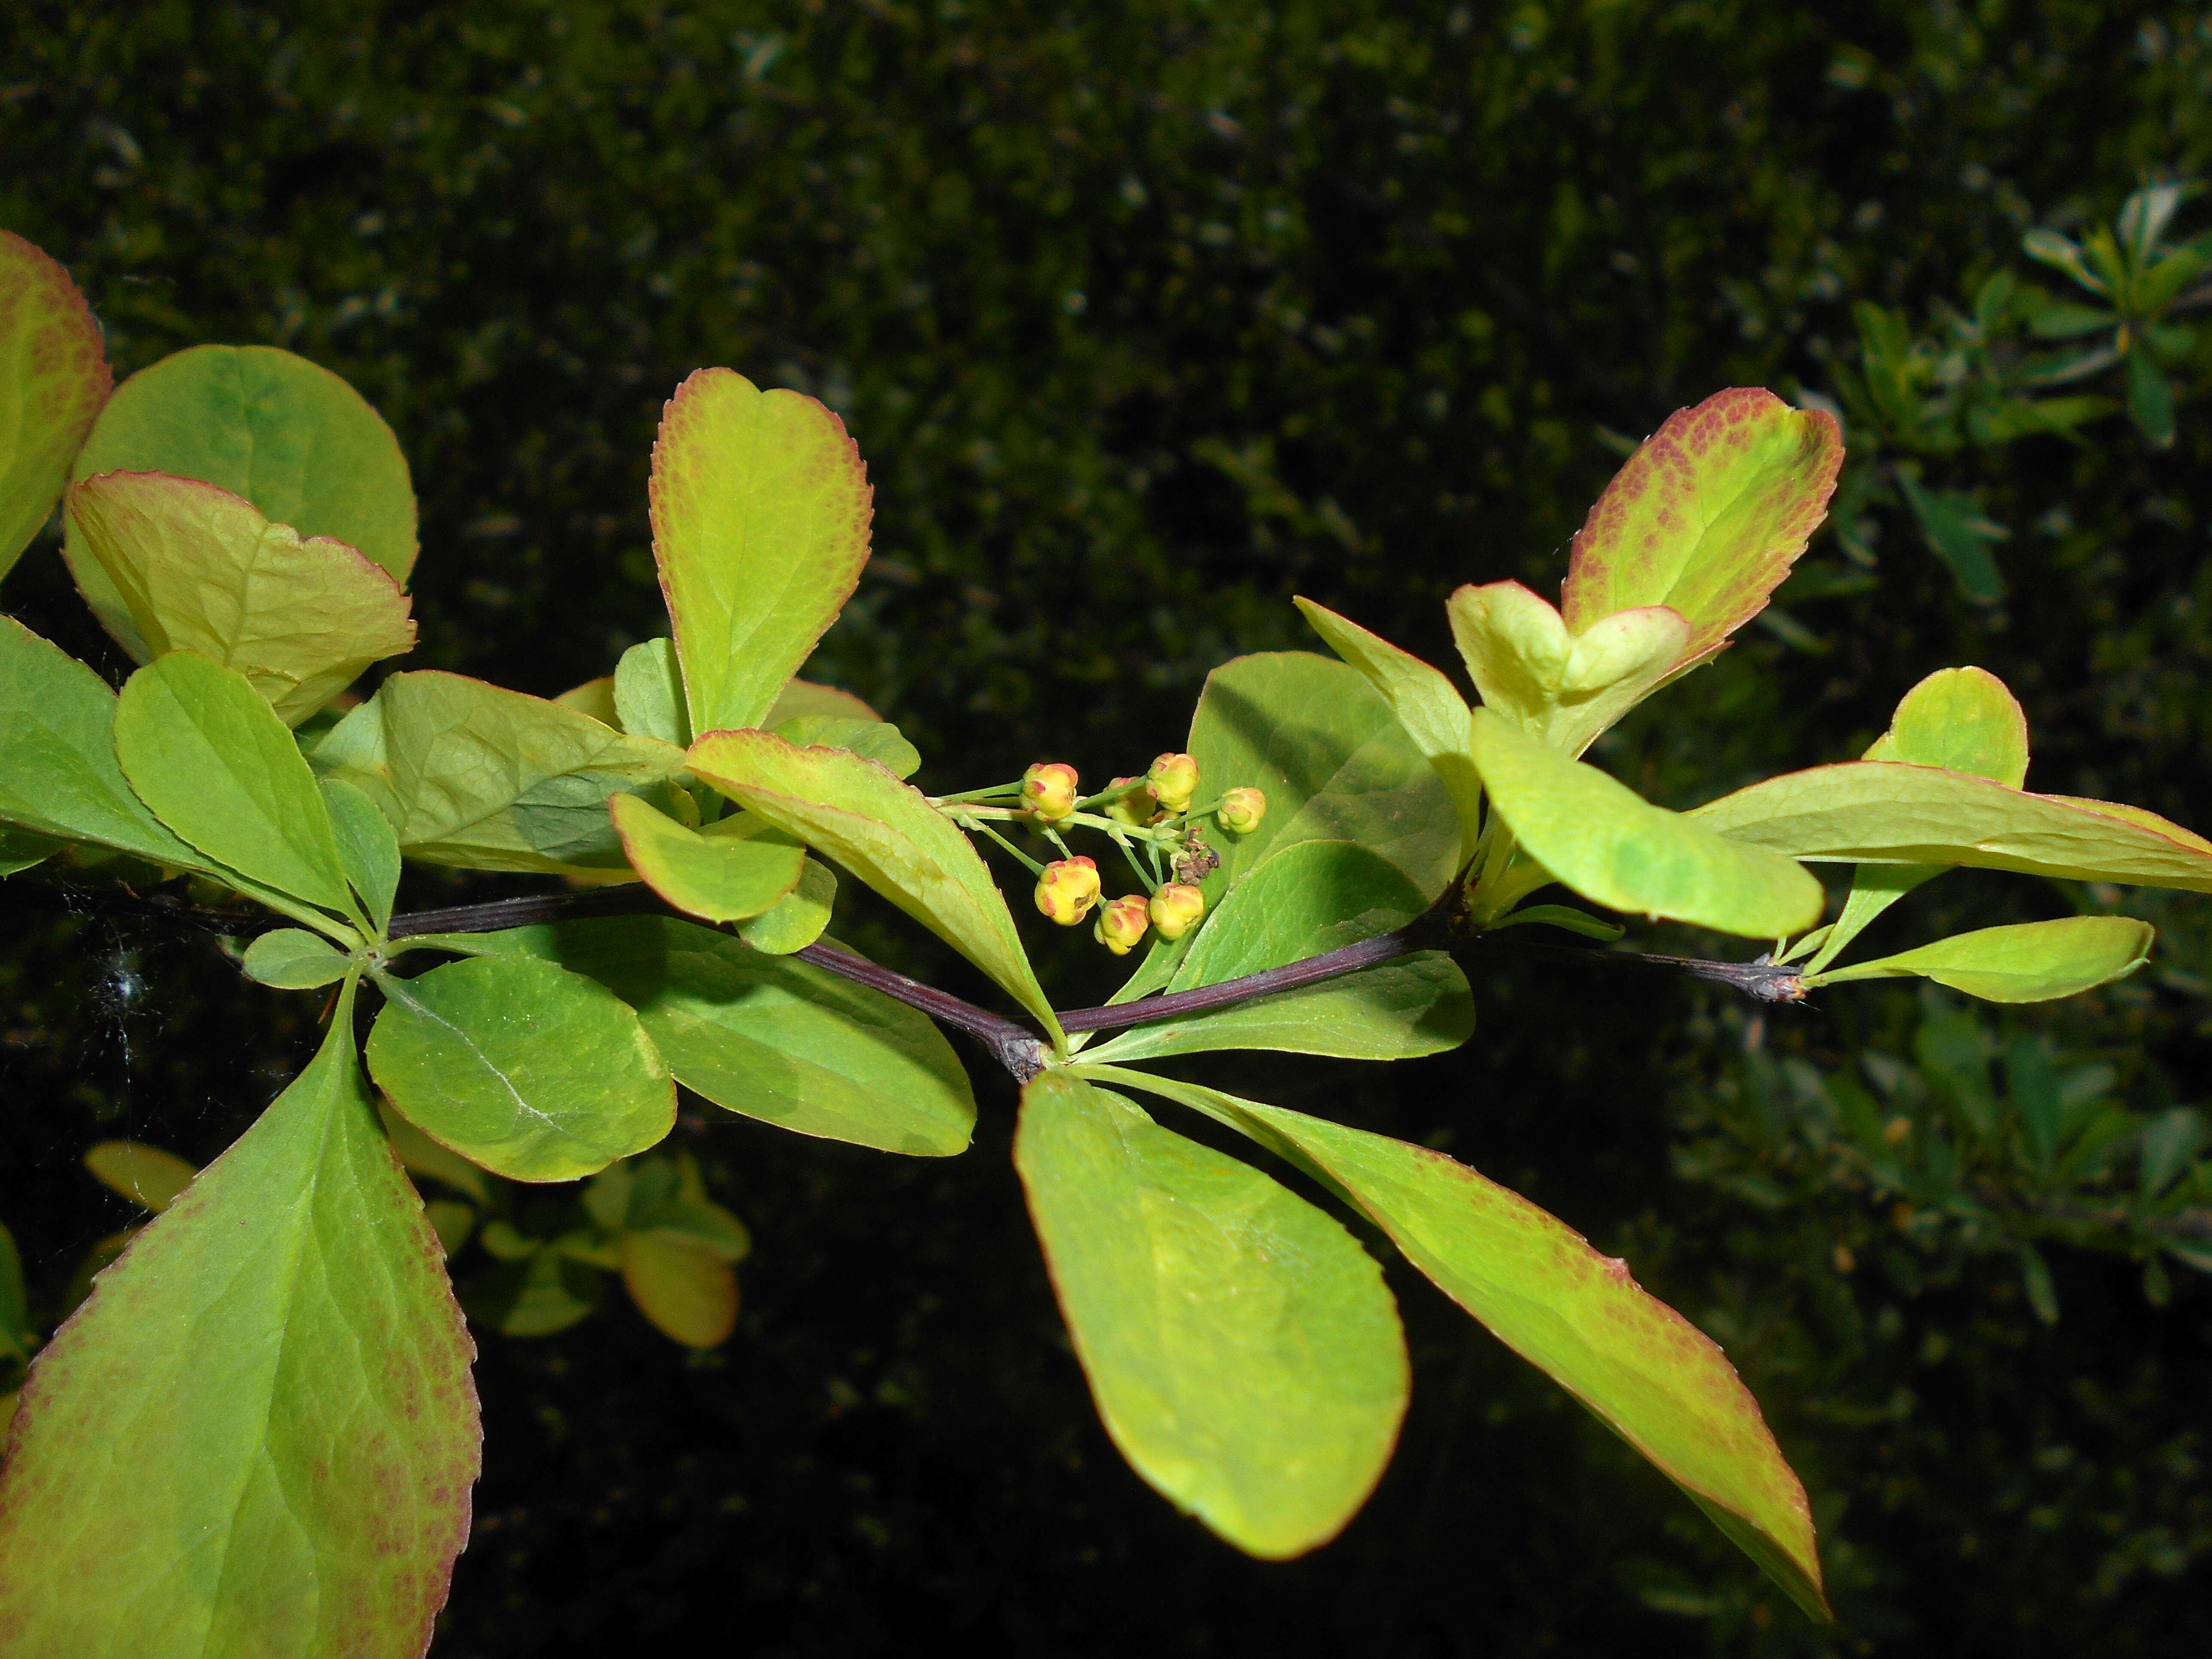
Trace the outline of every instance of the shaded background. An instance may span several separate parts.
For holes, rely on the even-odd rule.
[[[1313,646],[1286,600],[1304,592],[1439,662],[1452,660],[1440,600],[1464,580],[1558,581],[1566,539],[1631,440],[1722,385],[1826,389],[1862,298],[1927,313],[2018,257],[2023,229],[2101,222],[2144,176],[2202,173],[2212,140],[2212,19],[2202,9],[2111,3],[1284,3],[960,2],[244,4],[18,4],[0,24],[0,220],[65,261],[101,315],[118,374],[201,341],[284,344],[351,378],[398,430],[422,502],[416,667],[451,667],[550,696],[663,628],[644,512],[648,447],[662,399],[702,363],[814,392],[843,414],[872,469],[877,558],[811,672],[870,698],[921,746],[927,787],[970,787],[1051,757],[1103,777],[1179,744],[1206,669],[1236,652]],[[690,1358],[621,1304],[546,1342],[481,1334],[488,1469],[436,1655],[888,1652],[931,1637],[993,1653],[2178,1653],[2212,1641],[2212,1284],[2110,1253],[2044,1244],[2059,1318],[2036,1317],[2014,1233],[1880,1189],[1805,1127],[1869,1085],[1924,1140],[1994,1051],[2006,1110],[2043,1053],[2070,1088],[2147,1115],[2203,1097],[2212,951],[2202,901],[2129,902],[2166,929],[2151,971],[2074,1004],[1970,1018],[1905,987],[1856,987],[1764,1023],[1698,988],[1477,963],[1483,1030],[1461,1054],[1383,1069],[1246,1060],[1206,1073],[1268,1098],[1445,1147],[1559,1213],[1728,1345],[1814,1497],[1841,1626],[1813,1631],[1659,1478],[1397,1264],[1417,1394],[1397,1464],[1340,1542],[1293,1565],[1250,1564],[1169,1511],[1120,1463],[1088,1408],[1006,1164],[1011,1091],[988,1078],[975,1150],[945,1164],[902,1161],[696,1111],[682,1133],[757,1237],[736,1340]],[[1771,771],[1856,755],[1921,674],[1974,661],[2015,688],[2037,736],[2033,785],[2207,821],[2209,422],[2185,404],[2179,445],[2159,454],[2119,422],[1945,464],[2014,534],[1997,550],[2012,597],[1978,609],[1901,522],[1881,520],[1875,583],[1785,589],[1784,616],[1634,718],[1598,757],[1653,797],[1684,805]],[[239,984],[209,946],[20,911],[0,893],[0,1202],[50,1309],[89,1243],[128,1218],[76,1162],[88,1141],[127,1133],[210,1158],[300,1063],[313,1008]],[[1959,874],[1883,925],[1876,945],[2073,908],[2063,891]],[[116,667],[43,544],[9,580],[8,608],[106,668]],[[838,927],[873,954],[980,995],[960,966],[860,904]],[[1062,1000],[1098,1000],[1105,964],[1067,939],[1043,941]],[[2038,1213],[1999,1169],[1960,1201]],[[461,890],[434,873],[410,877],[416,904]]]

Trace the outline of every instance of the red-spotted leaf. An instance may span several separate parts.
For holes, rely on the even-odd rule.
[[[12,233],[0,229],[0,575],[4,575],[46,521],[68,480],[72,462],[110,392],[112,380],[98,325],[64,268],[37,247]]]

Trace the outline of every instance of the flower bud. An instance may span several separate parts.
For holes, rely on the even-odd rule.
[[[1155,812],[1155,803],[1144,780],[1139,778],[1118,777],[1113,780],[1110,789],[1121,792],[1113,795],[1104,805],[1105,815],[1116,822],[1133,827],[1148,823]]]
[[[1200,778],[1199,763],[1188,753],[1167,753],[1158,756],[1146,774],[1149,792],[1169,815],[1181,813],[1188,808]]]
[[[1267,800],[1264,793],[1257,787],[1244,787],[1231,789],[1226,792],[1217,811],[1217,819],[1223,828],[1240,835],[1249,834],[1259,826],[1267,811]]]
[[[1141,895],[1129,895],[1107,903],[1101,911],[1094,930],[1094,937],[1116,956],[1125,956],[1141,941],[1148,927],[1146,901]]]
[[[1164,886],[1151,898],[1147,910],[1152,923],[1164,939],[1172,941],[1180,938],[1202,918],[1206,902],[1199,887],[1181,884],[1171,884]]]
[[[1046,822],[1056,822],[1071,815],[1079,794],[1079,776],[1074,768],[1063,763],[1031,764],[1025,771],[1021,788],[1022,802],[1036,817]]]
[[[1100,880],[1094,861],[1086,856],[1077,856],[1048,864],[1034,891],[1036,909],[1054,922],[1063,927],[1074,927],[1087,915],[1100,896]]]

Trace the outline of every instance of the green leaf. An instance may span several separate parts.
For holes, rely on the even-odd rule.
[[[1423,896],[1402,872],[1368,848],[1348,842],[1307,841],[1284,848],[1246,876],[1208,918],[1167,988],[1172,993],[1212,984],[1313,957],[1401,927],[1426,908]]]
[[[928,1018],[878,993],[800,961],[762,953],[721,933],[670,919],[641,915],[531,927],[450,941],[453,948],[534,954],[600,981],[632,1006],[679,1083],[720,1106],[795,1132],[916,1156],[949,1156],[966,1150],[976,1110],[967,1074],[945,1038]]]
[[[2138,344],[2127,352],[2125,374],[2127,404],[2131,419],[2146,439],[2160,450],[2172,447],[2176,436],[2175,399],[2171,380],[2146,349]]]
[[[1864,759],[1937,767],[1986,778],[2016,789],[2024,782],[2030,755],[2026,714],[2000,679],[1977,667],[1939,670],[1914,686],[1900,702],[1888,731],[1867,750]],[[1890,905],[1948,867],[1880,866],[1860,868],[1842,914],[1825,938],[1806,971],[1817,974]]]
[[[40,250],[14,233],[0,230],[0,576],[7,573],[47,520],[69,479],[70,465],[110,392],[112,380],[99,326],[66,270]]]
[[[1809,1613],[1827,1619],[1810,1511],[1802,1486],[1783,1458],[1755,1402],[1717,1346],[1681,1316],[1642,1291],[1622,1261],[1605,1258],[1556,1218],[1437,1152],[1193,1085],[1121,1073],[1117,1077],[1216,1117],[1309,1171],[1382,1228],[1411,1262],[1512,1349],[1546,1372],[1677,1484]]]
[[[586,714],[617,731],[624,729],[615,699],[615,683],[613,676],[604,676],[583,683],[550,699],[558,705]]]
[[[0,878],[35,866],[61,850],[66,843],[27,831],[0,827]]]
[[[244,955],[241,966],[246,976],[264,985],[283,989],[312,989],[336,983],[345,977],[353,964],[350,957],[337,950],[319,935],[299,929],[286,928],[266,933],[255,939]]]
[[[620,659],[611,685],[617,728],[635,735],[653,738],[679,747],[688,747],[694,735],[685,704],[683,676],[672,640],[656,637],[629,647]]]
[[[19,1249],[8,1229],[0,1225],[0,1359],[19,1360],[27,1358],[36,1338],[30,1328],[27,1291]],[[0,1434],[5,1434],[7,1424],[0,1422]],[[12,1405],[4,1414],[12,1419]]]
[[[162,1213],[190,1185],[198,1172],[191,1163],[162,1149],[129,1140],[111,1140],[96,1144],[84,1153],[84,1164],[104,1185],[154,1214]]]
[[[1987,928],[1954,936],[1902,954],[1803,975],[1806,987],[1876,978],[1922,976],[1985,1000],[2003,1003],[2037,1002],[2069,996],[2125,976],[2146,962],[2154,933],[2150,925],[2118,916],[2077,916],[2047,921]]]
[[[118,700],[114,721],[115,755],[133,790],[165,823],[209,857],[258,883],[339,915],[356,914],[326,809],[311,769],[283,722],[241,675],[191,651],[176,651],[135,672]]]
[[[2022,241],[2023,251],[2032,258],[2061,270],[2092,293],[2102,296],[2109,294],[2108,285],[2091,270],[2079,245],[2057,232],[2039,228],[2027,232]]]
[[[625,1232],[620,1243],[623,1284],[641,1313],[661,1332],[680,1344],[699,1350],[711,1349],[727,1340],[733,1330],[739,1302],[738,1282],[726,1260],[705,1243],[678,1233],[657,1231]]]
[[[1130,1102],[1062,1072],[1047,1071],[1025,1088],[1014,1154],[1063,1315],[1108,1432],[1137,1472],[1168,1498],[1242,1550],[1267,1559],[1291,1559],[1330,1540],[1370,1494],[1391,1453],[1407,1399],[1408,1376],[1402,1333],[1378,1267],[1342,1226],[1252,1168],[1161,1128]]]
[[[764,729],[778,732],[786,722],[811,717],[848,719],[869,722],[880,722],[883,717],[870,705],[854,694],[832,687],[794,678],[785,684],[762,723]]]
[[[2041,876],[2212,891],[2212,842],[2140,809],[2019,791],[1996,782],[1936,768],[1860,761],[1820,767],[1772,778],[1693,810],[1688,819],[1743,845],[1764,847],[1805,860],[1988,867]]]
[[[350,712],[313,752],[318,770],[356,785],[369,796],[392,825],[404,853],[422,861],[469,868],[570,873],[629,867],[605,803],[610,793],[642,792],[668,781],[684,767],[684,751],[656,739],[620,732],[580,711],[455,674],[427,672],[391,675],[371,701]]]
[[[921,756],[895,725],[887,722],[860,720],[835,716],[799,715],[773,726],[776,735],[798,746],[823,746],[846,749],[883,765],[895,777],[904,781],[921,767]]]
[[[712,368],[693,373],[666,406],[653,453],[650,500],[655,555],[669,604],[694,732],[758,726],[851,594],[866,560],[872,498],[859,453],[838,417],[817,401],[783,389],[763,392],[731,369]]]
[[[255,1125],[139,1236],[34,1364],[0,1487],[0,1623],[20,1653],[189,1659],[219,1654],[248,1659],[412,1659],[427,1647],[456,1555],[466,1540],[480,1443],[469,1344],[444,1278],[440,1245],[377,1127],[355,1061],[349,994],[311,1065]]]
[[[378,936],[387,931],[402,869],[402,854],[390,823],[364,791],[338,777],[321,779],[319,787],[331,817],[341,864],[349,884],[365,908]]]
[[[2045,339],[2068,339],[2117,328],[2122,319],[2109,308],[2063,301],[2051,305],[2034,314],[2029,320],[2030,331],[2037,337]]]
[[[519,1260],[503,1262],[468,1283],[460,1298],[471,1321],[517,1338],[543,1337],[569,1328],[597,1310],[600,1294],[600,1278],[588,1267],[553,1250],[538,1250]]]
[[[1663,605],[1681,613],[1691,627],[1681,664],[1700,661],[1765,605],[1823,519],[1840,469],[1844,446],[1836,420],[1824,411],[1794,410],[1765,390],[1734,387],[1674,415],[1641,446],[1603,492],[1573,541],[1562,610],[1567,628],[1578,636],[1619,611]]]
[[[395,1154],[410,1173],[434,1179],[473,1199],[479,1206],[489,1204],[489,1192],[483,1173],[477,1165],[428,1138],[392,1109],[387,1103],[380,1103],[380,1117]]]
[[[35,833],[106,846],[161,864],[209,872],[212,866],[155,817],[131,789],[115,758],[115,694],[93,671],[12,619],[0,617],[0,820]]]
[[[1578,635],[1570,633],[1559,611],[1517,582],[1505,581],[1455,590],[1447,605],[1455,640],[1485,705],[1570,757],[1579,757],[1594,739],[1670,676],[1687,649],[1692,629],[1681,613],[1664,605],[1622,610],[1593,621]]]
[[[1548,925],[1608,943],[1621,938],[1626,930],[1620,926],[1605,922],[1571,907],[1548,904],[1523,907],[1488,924],[1486,931],[1493,932],[1517,925]]]
[[[1771,939],[1793,933],[1816,922],[1826,899],[1819,882],[1787,858],[1730,843],[1693,820],[1648,804],[1611,777],[1543,745],[1487,709],[1479,709],[1474,720],[1474,750],[1497,811],[1525,850],[1554,878],[1586,898],[1616,910],[1685,921],[1739,935]]]
[[[1056,1018],[1026,956],[1005,901],[966,836],[920,793],[894,778],[880,765],[839,750],[798,748],[774,735],[755,731],[712,732],[696,743],[689,757],[690,770],[743,806],[841,864],[973,962],[1040,1021],[1056,1046],[1063,1041]]]
[[[602,986],[550,963],[525,957],[488,957],[445,964],[411,980],[380,974],[377,982],[387,999],[366,1048],[369,1069],[397,1111],[433,1139],[494,1173],[519,1182],[574,1180],[658,1143],[673,1125],[676,1102],[668,1067],[632,1010]]]
[[[1362,673],[1395,712],[1410,738],[1442,778],[1453,799],[1461,823],[1461,865],[1472,860],[1481,828],[1481,784],[1469,750],[1468,704],[1449,679],[1434,667],[1331,611],[1301,597],[1294,601],[1311,625],[1345,662]]]
[[[1475,1010],[1465,975],[1446,952],[1425,951],[1343,977],[1206,1012],[1136,1026],[1084,1053],[1085,1063],[1110,1063],[1224,1049],[1264,1049],[1376,1061],[1412,1058],[1455,1048],[1474,1034]]]
[[[677,908],[714,922],[733,921],[760,916],[795,889],[806,859],[805,848],[753,814],[738,812],[695,831],[635,795],[616,794],[608,804],[631,865],[654,891]]]
[[[102,412],[71,470],[76,482],[114,471],[152,471],[204,481],[247,500],[271,521],[290,526],[304,537],[328,537],[359,550],[404,586],[417,553],[416,505],[406,463],[389,428],[354,389],[337,375],[290,353],[270,347],[200,346],[167,357],[124,382]],[[126,649],[143,659],[149,653],[117,592],[72,523],[64,549],[72,573],[99,619]]]
[[[1357,841],[1401,869],[1426,898],[1441,893],[1458,866],[1462,828],[1450,794],[1389,705],[1360,673],[1346,665],[1309,653],[1279,653],[1236,658],[1209,674],[1193,720],[1187,750],[1200,762],[1204,790],[1256,786],[1267,794],[1267,815],[1251,835],[1218,836],[1222,866],[1201,884],[1210,906],[1273,852],[1308,840]]]
[[[1925,542],[1951,571],[1962,594],[1976,605],[1995,605],[2005,596],[2008,585],[1987,551],[1988,544],[2009,538],[2009,530],[1987,519],[1975,496],[1960,492],[1940,492],[1923,489],[1911,468],[1899,465],[1893,473],[1918,523]]]
[[[351,547],[328,538],[303,538],[289,526],[270,523],[252,504],[214,485],[159,473],[108,474],[74,486],[67,500],[71,525],[131,615],[141,660],[187,648],[240,672],[289,726],[296,726],[351,684],[372,663],[412,649],[416,636],[408,599],[392,576]]]
[[[770,909],[736,925],[738,934],[751,948],[769,955],[788,955],[814,944],[826,930],[831,917],[836,890],[836,878],[828,867],[810,857],[805,860],[797,886]]]

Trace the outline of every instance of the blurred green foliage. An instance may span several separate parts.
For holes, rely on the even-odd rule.
[[[1642,791],[1683,805],[1781,768],[1858,755],[1923,672],[1977,662],[2013,685],[2035,727],[2034,787],[2212,821],[2212,422],[2203,411],[2207,330],[2149,346],[2175,401],[2172,447],[2124,368],[2061,389],[2133,411],[1905,443],[1867,377],[1928,371],[1923,397],[1976,384],[1982,329],[2040,354],[2027,233],[2092,238],[2145,182],[2212,176],[2212,31],[2199,7],[2061,0],[1527,4],[821,0],[31,4],[0,20],[0,221],[63,258],[100,310],[119,371],[202,340],[283,343],[348,375],[398,431],[422,496],[419,666],[453,666],[546,694],[600,673],[656,623],[643,484],[659,403],[702,362],[816,392],[844,414],[872,469],[877,562],[811,672],[866,696],[917,740],[932,787],[1062,757],[1103,778],[1174,745],[1205,670],[1232,652],[1304,644],[1294,591],[1447,661],[1441,597],[1463,580],[1557,580],[1565,540],[1629,441],[1722,384],[1844,396],[1856,455],[1886,454],[1897,498],[1852,497],[1753,635],[1594,751]],[[1331,1550],[1285,1569],[1243,1563],[1166,1515],[1116,1465],[1064,1359],[989,1098],[974,1155],[922,1166],[689,1116],[683,1146],[756,1237],[737,1338],[690,1359],[619,1308],[543,1343],[483,1337],[495,1440],[441,1654],[587,1653],[738,1634],[760,1654],[873,1652],[927,1629],[994,1649],[1448,1655],[1567,1651],[2173,1653],[2212,1638],[2202,1579],[2212,1554],[2212,1284],[2187,1266],[2212,1016],[2212,933],[2198,900],[2128,897],[2162,943],[2137,979],[2053,1009],[1968,1014],[1901,987],[1850,987],[1765,1020],[1686,986],[1625,997],[1553,968],[1478,972],[1484,1028],[1466,1051],[1361,1078],[1287,1066],[1270,1098],[1443,1146],[1558,1212],[1727,1343],[1814,1496],[1842,1625],[1810,1631],[1622,1448],[1402,1283],[1418,1380],[1406,1451],[1366,1516]],[[87,1142],[125,1133],[211,1157],[259,1106],[307,1040],[301,1016],[207,973],[204,946],[10,911],[0,1010],[10,1226],[40,1310],[128,1210],[73,1170]],[[2121,906],[2118,893],[2002,887],[1965,872],[1897,907],[1868,944],[1899,949],[1954,928]],[[102,647],[46,546],[10,577],[9,607],[95,661]],[[1932,502],[2002,577],[1972,599],[1929,543]],[[2204,234],[2205,205],[2179,203],[2172,245]],[[864,910],[839,926],[886,954]],[[945,961],[901,962],[973,992]],[[1060,994],[1096,1000],[1073,958]]]

